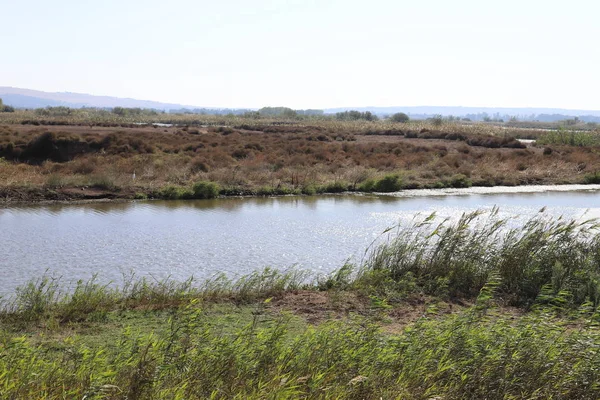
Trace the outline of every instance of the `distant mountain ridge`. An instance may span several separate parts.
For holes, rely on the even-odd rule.
[[[10,105],[16,108],[42,108],[50,106],[63,106],[75,108],[87,107],[108,108],[118,107],[154,109],[166,111],[173,110],[193,110],[197,109],[212,110],[217,110],[217,107],[204,107],[135,99],[93,95],[67,92],[46,92],[35,90],[10,87],[0,87],[0,97],[6,105]],[[600,118],[600,110],[579,110],[555,108],[475,107],[451,106],[407,106],[373,107],[344,107],[323,109],[326,114],[332,114],[343,111],[354,110],[363,112],[368,111],[380,115],[387,115],[399,112],[406,113],[415,119],[426,118],[435,115],[465,117],[478,114],[525,117],[542,115],[555,118],[585,116]],[[239,108],[230,110],[237,110],[241,112],[247,110],[257,110],[248,108]]]
[[[127,98],[122,98],[107,96],[99,96],[86,94],[66,92],[46,92],[35,90],[10,87],[0,87],[0,96],[5,104],[18,108],[37,108],[51,106],[63,106],[75,108],[87,107],[108,108],[118,107],[137,108],[142,108],[162,110],[189,108],[201,108],[196,106],[185,105]]]

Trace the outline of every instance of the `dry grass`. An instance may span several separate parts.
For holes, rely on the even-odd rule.
[[[62,193],[71,188],[93,188],[105,190],[121,197],[131,197],[138,193],[152,196],[166,186],[187,187],[198,181],[211,181],[219,184],[224,194],[255,193],[267,194],[349,190],[357,190],[368,181],[393,173],[400,174],[403,188],[431,187],[574,183],[585,182],[585,176],[600,170],[600,158],[596,147],[552,146],[552,150],[534,147],[525,148],[502,128],[492,126],[444,124],[438,127],[420,123],[394,124],[383,122],[297,121],[293,124],[282,121],[250,121],[237,117],[219,121],[225,117],[205,116],[212,125],[226,121],[230,126],[185,126],[161,127],[128,125],[124,127],[80,125],[0,125],[0,157],[5,158],[0,167],[0,179],[3,188],[25,187]]]

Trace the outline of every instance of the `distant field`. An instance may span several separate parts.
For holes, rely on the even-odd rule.
[[[152,116],[127,117],[77,114],[73,116],[45,116],[30,112],[0,113],[0,194],[6,200],[63,200],[89,198],[197,198],[192,189],[195,182],[214,183],[210,193],[199,196],[290,194],[353,191],[391,191],[403,189],[537,184],[590,183],[597,181],[600,164],[596,132],[548,131],[537,129],[510,128],[481,124],[411,122],[402,124],[385,121],[338,121],[327,119],[284,120],[213,116],[159,114]],[[544,145],[527,145],[514,138],[536,139]],[[169,126],[149,125],[156,122]]]

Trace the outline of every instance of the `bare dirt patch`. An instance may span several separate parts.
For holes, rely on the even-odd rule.
[[[304,319],[310,324],[316,325],[327,321],[348,319],[353,315],[370,316],[378,320],[384,332],[395,333],[400,332],[407,326],[426,316],[434,317],[442,315],[457,313],[471,305],[460,301],[448,303],[424,296],[416,296],[398,304],[384,308],[373,305],[370,299],[355,292],[341,291],[300,291],[286,292],[271,301],[268,306],[268,310],[274,313],[289,312]]]

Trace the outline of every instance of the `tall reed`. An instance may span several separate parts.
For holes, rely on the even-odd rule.
[[[406,282],[411,282],[420,290],[428,294],[473,298],[492,277],[499,278],[498,295],[511,304],[522,306],[531,305],[545,286],[556,294],[562,291],[572,292],[572,303],[577,305],[590,300],[596,307],[600,302],[600,244],[599,223],[596,219],[576,220],[546,218],[542,212],[519,226],[511,226],[511,219],[498,218],[498,207],[489,212],[479,211],[464,214],[454,223],[447,219],[437,223],[435,213],[408,226],[398,228],[394,239],[375,248],[360,270],[355,285],[372,287],[373,290],[406,286]]]

